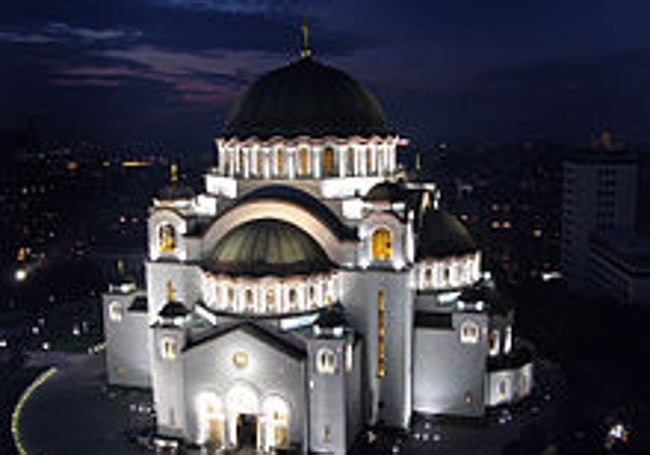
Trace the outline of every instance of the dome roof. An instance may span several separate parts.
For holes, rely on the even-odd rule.
[[[235,228],[224,236],[216,245],[211,261],[208,266],[216,271],[229,274],[253,276],[309,274],[328,271],[332,269],[332,263],[320,245],[301,229],[291,224],[282,221],[270,219],[262,219],[246,223]]]
[[[159,311],[159,316],[167,318],[171,318],[182,317],[186,316],[190,311],[180,302],[173,301],[165,304],[165,306]]]
[[[474,252],[477,250],[476,244],[465,226],[454,216],[443,210],[431,208],[425,212],[419,236],[419,244],[417,254],[418,258],[441,257],[457,256]]]
[[[294,137],[302,135],[317,137],[331,136],[348,137],[355,135],[369,137],[375,135],[384,136],[392,134],[378,101],[356,81],[344,72],[317,62],[309,58],[302,58],[294,63],[266,74],[257,81],[234,106],[226,120],[222,134],[225,138],[236,137],[241,139],[249,137],[269,138],[273,136]]]

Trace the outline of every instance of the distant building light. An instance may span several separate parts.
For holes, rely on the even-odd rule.
[[[16,281],[19,282],[24,282],[28,277],[28,270],[24,268],[20,268],[15,271],[15,272],[14,276]]]
[[[555,280],[562,278],[562,274],[560,272],[556,271],[552,271],[550,272],[542,272],[541,275],[542,281],[546,281],[544,282]]]
[[[532,231],[532,233],[533,237],[538,238],[542,237],[543,233],[542,229],[537,228]]]
[[[123,161],[121,164],[122,167],[127,168],[131,168],[146,167],[151,166],[152,163],[148,161]]]
[[[49,351],[51,346],[49,342],[43,342],[42,345],[42,349],[45,351]]]
[[[498,229],[500,228],[500,224],[499,221],[492,221],[491,224],[491,228],[494,229]]]
[[[512,227],[512,223],[509,221],[505,221],[502,223],[502,227],[505,229],[510,229]]]
[[[7,340],[3,339],[0,339],[0,348],[5,348],[9,345],[8,344]]]

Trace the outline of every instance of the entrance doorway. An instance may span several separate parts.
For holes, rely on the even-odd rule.
[[[258,441],[258,417],[253,414],[239,414],[237,418],[237,441],[239,449],[247,447],[252,448],[256,448],[259,446]]]

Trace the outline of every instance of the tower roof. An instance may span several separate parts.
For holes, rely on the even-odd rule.
[[[443,210],[432,207],[425,212],[419,236],[419,244],[417,252],[418,258],[443,257],[456,256],[471,253],[477,251],[476,244],[465,226],[454,216]]]

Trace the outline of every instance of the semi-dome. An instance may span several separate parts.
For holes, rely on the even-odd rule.
[[[364,197],[364,200],[372,202],[383,201],[395,202],[398,201],[404,201],[408,199],[409,193],[403,182],[397,182],[385,181],[379,183],[372,187]]]
[[[301,229],[291,224],[279,220],[269,219],[261,219],[242,224],[228,233],[217,243],[210,262],[208,266],[215,271],[228,274],[251,276],[275,276],[319,273],[331,270],[333,265],[325,252],[317,242]]]
[[[476,252],[477,248],[475,242],[466,228],[456,217],[443,210],[434,208],[429,208],[423,216],[422,225],[419,236],[419,243],[417,255],[420,259],[427,258],[458,256],[471,253]]]
[[[317,62],[307,57],[264,75],[254,84],[234,106],[225,122],[222,136],[228,138],[235,137],[242,139],[250,137],[267,138],[274,136],[293,137],[304,135],[315,137],[333,136],[346,137],[357,135],[364,137],[390,135],[391,131],[381,108],[375,97],[361,86],[358,82],[344,72]]]

